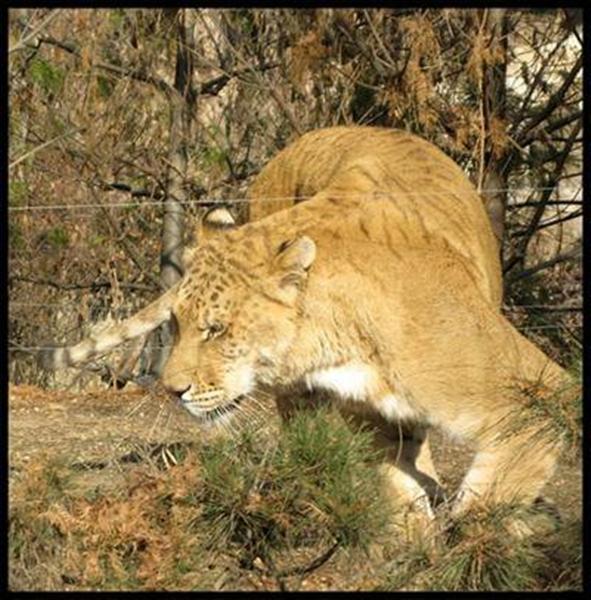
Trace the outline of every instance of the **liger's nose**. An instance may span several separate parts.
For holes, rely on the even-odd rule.
[[[191,386],[189,385],[182,389],[175,389],[170,387],[166,389],[171,395],[175,396],[179,399],[181,399],[182,395],[186,392],[188,391]]]

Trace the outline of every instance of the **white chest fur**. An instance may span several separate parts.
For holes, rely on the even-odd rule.
[[[373,405],[375,409],[390,421],[401,420],[415,420],[419,418],[419,414],[413,405],[409,396],[403,393],[392,394],[388,393],[384,394],[383,386],[379,384],[379,376],[373,367],[361,362],[350,362],[340,366],[316,371],[306,376],[305,381],[308,389],[324,389],[335,393],[343,399],[365,402]]]
[[[384,417],[391,421],[397,420],[420,421],[422,420],[421,416],[405,394],[388,394],[382,398],[379,404],[379,410]]]
[[[340,366],[316,371],[306,376],[306,384],[309,389],[319,388],[332,391],[344,398],[356,400],[366,400],[375,390],[378,378],[374,369],[370,366],[360,362],[350,362]]]

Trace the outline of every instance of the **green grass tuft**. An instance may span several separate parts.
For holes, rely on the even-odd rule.
[[[377,472],[366,460],[372,455],[370,435],[362,432],[353,433],[343,421],[323,410],[313,415],[300,413],[285,427],[279,440],[258,443],[252,433],[246,433],[237,439],[220,441],[202,452],[204,484],[202,497],[204,526],[210,525],[216,532],[211,544],[233,544],[248,552],[248,561],[258,557],[268,557],[274,552],[331,539],[344,547],[366,547],[383,526],[385,519],[384,504],[379,497]]]

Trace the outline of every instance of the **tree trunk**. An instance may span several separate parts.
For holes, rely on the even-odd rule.
[[[185,182],[187,171],[187,146],[191,139],[193,114],[196,109],[196,94],[192,86],[194,41],[194,28],[190,9],[176,9],[172,15],[176,23],[176,60],[174,92],[169,95],[170,113],[170,139],[168,187],[164,210],[162,240],[162,248],[160,262],[160,279],[165,288],[171,287],[182,277],[183,271],[181,262],[183,246],[184,218],[184,204],[188,198]],[[168,357],[172,337],[169,324],[161,326],[159,334],[160,342],[153,355],[152,374],[159,375]]]
[[[492,139],[492,136],[499,136],[500,132],[494,128],[506,121],[506,84],[508,19],[506,9],[489,9],[485,11],[484,33],[486,37],[489,54],[497,58],[491,65],[486,60],[483,65],[482,84],[482,104],[483,132],[485,137],[484,156],[482,156],[481,175],[479,183],[481,194],[499,245],[499,251],[502,257],[507,197],[507,162],[508,153],[506,148],[502,149],[501,144]]]

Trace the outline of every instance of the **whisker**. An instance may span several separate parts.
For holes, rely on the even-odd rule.
[[[255,415],[250,407],[240,407],[240,411],[237,415],[237,421],[240,425],[241,432],[246,430],[251,429],[254,424],[255,420]]]
[[[269,407],[263,405],[259,399],[255,396],[249,394],[245,396],[246,400],[239,407],[240,415],[243,426],[252,429],[263,423],[266,419]]]
[[[248,394],[247,396],[248,400],[255,404],[260,408],[264,410],[268,410],[268,406],[262,401],[257,392],[257,395],[252,394]]]
[[[248,401],[253,404],[249,407],[251,411],[255,416],[259,420],[266,419],[270,412],[271,407],[264,404],[256,397],[249,396]]]
[[[183,407],[203,422],[214,428],[218,427],[231,438],[235,438],[248,430],[255,430],[266,423],[275,406],[273,395],[263,390],[256,390],[256,392],[245,394],[237,401],[232,401],[209,410],[203,407],[198,399],[192,402],[184,402]],[[198,416],[202,410],[202,417]],[[171,420],[169,415],[168,425]]]
[[[238,410],[241,415],[245,415],[249,417],[250,418],[254,417],[254,412],[253,407],[248,404],[248,400],[244,400],[238,407]]]
[[[219,409],[221,412],[221,416],[219,417],[219,421],[226,429],[230,433],[230,437],[235,438],[239,433],[231,422],[232,418],[228,416],[232,409],[228,407],[222,407]]]

